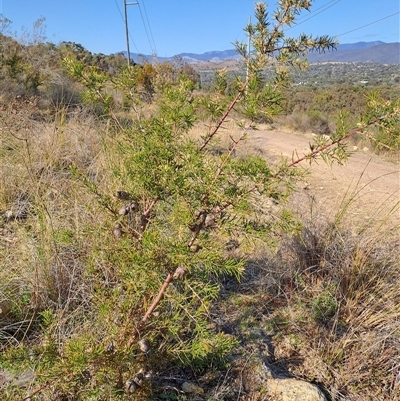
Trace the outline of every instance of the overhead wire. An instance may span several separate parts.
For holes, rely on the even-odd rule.
[[[367,24],[351,30],[340,34],[338,35],[334,35],[337,37],[342,36],[355,31],[371,25],[386,19],[394,16],[400,13],[400,12],[395,12],[397,13],[394,13],[385,17],[379,19]]]
[[[333,3],[338,0],[331,0],[327,2],[327,3],[312,10],[310,13],[313,13],[327,6],[332,3]],[[310,14],[306,14],[306,15],[301,16],[298,18],[296,18],[296,21],[300,21],[304,19],[309,17]],[[321,12],[324,11],[323,9]]]
[[[138,5],[142,22],[144,27],[145,32],[150,48],[152,53],[154,53],[154,51],[152,43],[151,43],[148,31],[147,26],[144,20],[144,18],[141,7],[140,8],[140,4],[138,1]]]
[[[313,18],[318,15],[327,10],[342,0],[331,0],[331,1],[313,11],[316,11],[322,8],[323,8],[321,11],[290,27],[286,30],[289,30],[296,26],[297,26]],[[334,36],[337,37],[342,36],[355,31],[374,24],[381,21],[394,16],[400,14],[400,12],[397,12],[379,19],[372,22],[346,32]],[[332,3],[334,4],[329,4]]]
[[[326,5],[319,8],[323,7],[325,8],[318,12],[312,15],[300,22],[295,24],[287,29],[288,30],[298,26],[322,13],[332,7],[336,4],[340,2],[342,0],[333,0],[336,1],[332,4],[329,3],[333,3],[332,2],[325,4]],[[328,4],[331,4],[329,6],[327,6]]]
[[[150,36],[152,41],[153,47],[154,52],[155,50],[155,54],[157,54],[157,50],[153,35],[151,27],[149,21],[145,4],[145,2],[146,1],[142,0],[144,11],[144,12],[148,27],[149,27]]]

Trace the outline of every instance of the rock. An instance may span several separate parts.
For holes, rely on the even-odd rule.
[[[268,380],[267,385],[268,393],[271,398],[276,401],[328,401],[324,395],[320,389],[315,385],[305,381],[297,379],[291,378],[272,378]]]
[[[327,401],[327,399],[321,390],[315,385],[306,381],[294,378],[287,377],[284,372],[278,371],[272,366],[265,362],[265,357],[260,354],[253,354],[251,360],[247,361],[248,366],[246,370],[242,375],[242,381],[247,393],[256,399],[259,394],[267,394],[269,398],[262,398],[274,401]]]
[[[188,382],[184,382],[182,385],[182,390],[184,393],[193,394],[198,394],[196,395],[204,394],[204,390],[200,387],[192,383]]]
[[[35,375],[34,376],[34,371],[32,369],[28,369],[20,373],[13,373],[6,370],[0,371],[0,387],[7,383],[9,383],[13,386],[21,387],[25,387],[29,385],[34,379]]]
[[[13,374],[5,370],[3,371],[4,370],[0,371],[0,388],[5,384],[10,382],[13,380],[14,376]]]

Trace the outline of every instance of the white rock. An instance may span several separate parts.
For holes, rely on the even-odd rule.
[[[268,393],[272,400],[277,401],[327,401],[326,397],[319,388],[315,385],[302,380],[295,379],[291,378],[286,378],[284,379],[269,379],[267,383]]]
[[[6,370],[2,371],[0,371],[0,388],[3,384],[7,383],[11,383],[12,386],[22,387],[26,387],[27,386],[34,380],[35,376],[34,372],[32,369],[28,369],[20,373],[12,373]]]

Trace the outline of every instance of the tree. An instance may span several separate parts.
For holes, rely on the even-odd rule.
[[[271,234],[278,226],[293,230],[297,226],[286,211],[277,221],[260,214],[254,204],[262,205],[271,198],[278,202],[287,198],[298,171],[272,167],[260,157],[235,157],[235,153],[261,111],[271,116],[276,113],[281,99],[279,88],[284,85],[287,74],[281,66],[302,64],[297,57],[311,50],[323,50],[333,48],[336,42],[330,37],[313,38],[303,35],[298,39],[284,38],[283,27],[290,25],[299,11],[308,7],[310,2],[286,1],[281,3],[274,17],[276,25],[272,30],[267,19],[266,5],[260,2],[256,6],[257,24],[247,26],[247,30],[252,37],[255,53],[248,57],[245,45],[237,44],[238,51],[246,58],[249,69],[247,81],[237,80],[237,94],[227,102],[222,99],[223,75],[211,96],[198,102],[193,95],[194,83],[183,74],[175,75],[173,65],[161,64],[156,67],[159,83],[155,87],[158,92],[158,110],[149,118],[138,117],[131,128],[123,128],[123,139],[119,139],[111,151],[120,153],[119,164],[110,166],[129,199],[120,209],[115,228],[130,238],[131,261],[125,274],[131,274],[129,288],[135,286],[135,297],[127,293],[135,310],[143,310],[143,316],[133,319],[133,326],[124,335],[127,347],[138,341],[137,333],[148,338],[161,354],[177,355],[182,362],[203,365],[226,354],[235,341],[222,333],[211,333],[207,318],[207,312],[218,293],[218,276],[232,275],[239,279],[244,269],[246,259],[232,256],[227,250],[234,243],[249,251],[259,241],[268,242]],[[105,100],[104,85],[107,76],[70,58],[64,62],[70,74],[81,81],[92,95],[89,99]],[[221,129],[234,107],[248,119],[239,136],[231,138],[225,154],[215,156],[213,152]],[[200,109],[211,122],[209,129],[199,140],[191,138],[188,133],[198,119]],[[260,72],[272,58],[278,61],[276,79],[271,83],[264,82]],[[150,318],[157,307],[159,324],[171,327],[167,334],[154,329],[154,317]],[[122,127],[106,101],[105,106],[116,125]],[[160,301],[169,286],[173,286],[165,302]],[[225,111],[220,107],[221,103],[228,105]],[[158,286],[160,291],[157,297],[154,291]]]

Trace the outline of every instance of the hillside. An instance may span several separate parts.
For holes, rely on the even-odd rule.
[[[319,53],[310,53],[308,59],[310,63],[323,62],[368,62],[384,64],[400,64],[400,43],[387,43],[376,41],[374,42],[361,42],[349,44],[340,44],[336,50],[330,52],[318,54]],[[171,57],[156,57],[160,61],[167,61],[171,60],[175,57],[181,58],[185,62],[191,64],[197,64],[203,62],[219,63],[230,60],[235,60],[239,61],[241,58],[237,53],[235,49],[220,51],[209,51],[202,54],[190,53],[181,53]],[[150,60],[154,58],[149,55],[139,55],[136,53],[131,53],[131,58],[137,62],[141,56]],[[126,51],[121,52],[126,56]]]
[[[308,59],[310,63],[323,62],[365,62],[387,64],[400,64],[400,43],[381,43],[370,46],[363,46],[364,42],[361,42],[361,46],[357,46],[353,47],[348,45],[339,45],[336,51],[321,54],[315,53],[309,54]]]

